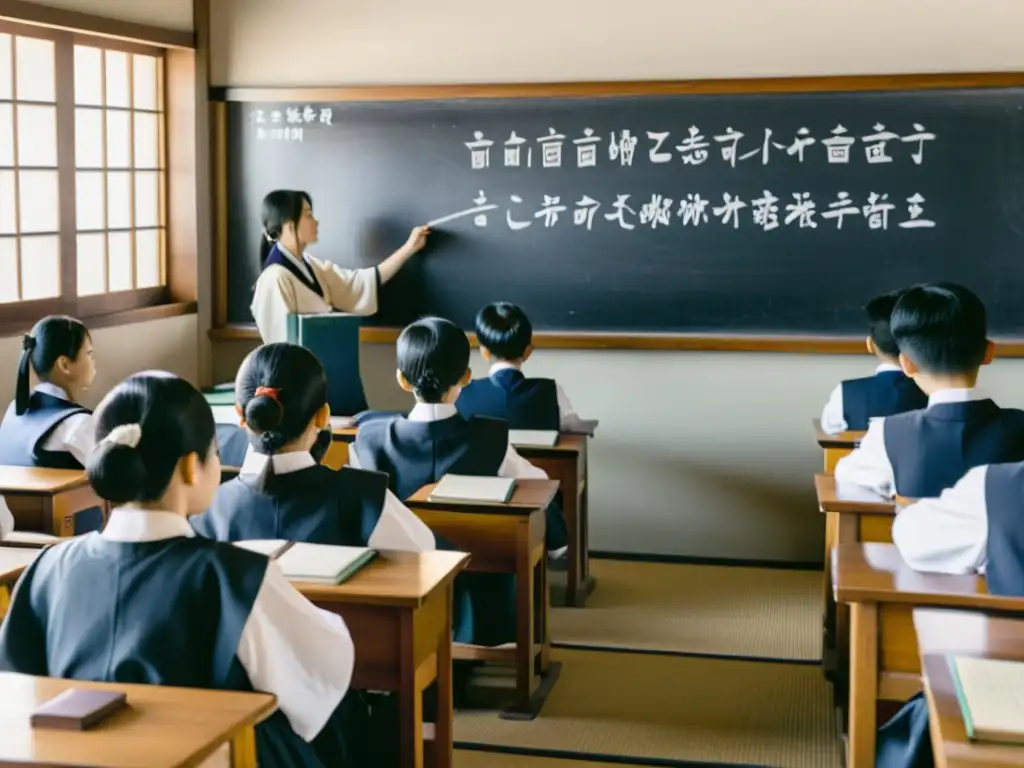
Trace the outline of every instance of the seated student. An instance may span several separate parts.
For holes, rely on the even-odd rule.
[[[96,372],[90,333],[80,321],[66,316],[48,316],[37,323],[23,339],[23,350],[18,369],[15,400],[8,408],[0,425],[0,465],[31,466],[58,469],[82,469],[93,446],[93,423],[91,411],[75,402],[92,384]],[[98,529],[102,524],[102,510],[98,507],[76,514],[74,533],[78,534]],[[30,368],[41,382],[30,391]]]
[[[460,389],[470,380],[470,346],[466,335],[450,321],[432,317],[417,321],[403,330],[397,344],[399,386],[415,395],[416,405],[407,416],[377,419],[362,424],[350,451],[350,464],[388,473],[390,486],[399,498],[406,499],[424,485],[440,480],[446,474],[546,479],[547,474],[521,457],[509,443],[507,423],[486,417],[465,418],[458,413],[454,404]],[[509,590],[510,579],[491,580],[475,578],[477,589],[473,596],[473,610],[479,630],[473,641],[484,645],[497,645],[514,639],[514,588]],[[547,513],[547,545],[551,558],[565,557],[567,533],[560,509],[554,504]],[[489,574],[466,574],[475,577],[493,576]],[[484,589],[484,581],[492,582]]]
[[[986,337],[986,311],[980,299],[964,287],[947,283],[911,287],[898,300],[891,318],[891,330],[900,350],[900,362],[904,370],[929,397],[929,407],[872,421],[859,447],[836,464],[835,481],[866,487],[886,496],[898,495],[911,498],[935,496],[961,478],[970,468],[989,463],[1024,460],[1024,411],[1001,408],[975,388],[980,367],[992,361],[993,345]]]
[[[1024,532],[1020,512],[1024,499],[1024,462],[984,465],[972,469],[958,482],[935,498],[922,499],[901,510],[893,523],[893,540],[907,564],[916,570],[952,574],[985,573],[989,593],[1011,597],[1024,597]],[[927,703],[919,693],[879,731],[876,765],[892,768],[933,766]]]
[[[322,364],[308,349],[283,342],[259,347],[243,361],[236,380],[237,406],[253,449],[245,458],[239,477],[221,486],[209,510],[190,521],[200,535],[224,541],[251,539],[283,539],[315,543],[420,551],[435,549],[433,532],[389,491],[387,475],[347,467],[337,472],[316,462],[312,452],[321,433],[330,435],[330,415],[327,400],[327,379]]]
[[[0,670],[73,679],[262,692],[275,694],[279,710],[256,728],[259,764],[270,768],[372,764],[361,745],[368,723],[358,694],[348,692],[354,665],[354,646],[342,618],[316,609],[287,582],[278,565],[259,554],[195,536],[185,517],[208,507],[219,484],[220,468],[212,414],[202,395],[190,383],[169,374],[150,372],[129,377],[106,397],[95,415],[98,444],[88,462],[89,479],[98,495],[118,505],[104,530],[48,548],[26,570],[15,591],[6,621],[0,626]]]
[[[506,420],[512,429],[567,431],[589,431],[590,427],[578,417],[561,386],[551,379],[526,378],[520,370],[532,353],[532,327],[526,314],[516,305],[506,302],[498,302],[486,306],[476,314],[475,327],[481,354],[491,365],[488,377],[471,381],[459,394],[456,406],[462,415],[468,417],[480,415]]]
[[[868,351],[880,361],[873,376],[843,381],[833,391],[822,412],[821,427],[826,434],[834,435],[848,430],[863,431],[868,429],[870,419],[889,416],[926,407],[929,400],[913,380],[904,374],[899,364],[899,349],[891,333],[890,324],[891,314],[902,291],[894,291],[873,298],[865,307],[869,331],[866,343]]]

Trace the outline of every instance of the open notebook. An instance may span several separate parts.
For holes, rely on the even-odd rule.
[[[1024,744],[1024,662],[1019,662],[950,655],[947,658],[954,682],[967,736],[973,740]]]
[[[319,584],[334,585],[342,583],[356,573],[376,556],[376,550],[362,547],[349,547],[296,542],[276,558],[289,581],[309,582]]]
[[[509,430],[509,441],[515,446],[529,446],[552,447],[558,443],[558,431],[534,430]]]
[[[515,486],[515,480],[511,478],[470,476],[449,474],[444,476],[429,495],[429,501],[451,503],[481,503],[504,504],[511,499]]]

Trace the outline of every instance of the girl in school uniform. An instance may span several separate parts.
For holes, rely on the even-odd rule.
[[[445,474],[545,479],[547,474],[521,457],[510,444],[508,425],[505,421],[483,417],[463,418],[454,406],[462,387],[471,380],[469,342],[464,332],[448,320],[429,316],[410,325],[401,334],[397,343],[398,385],[415,396],[416,404],[407,417],[398,415],[370,420],[361,425],[349,456],[351,465],[388,473],[391,488],[401,500],[409,497],[425,484],[439,481]],[[474,642],[481,645],[497,645],[514,640],[515,631],[514,576],[474,573],[470,590],[474,622]],[[550,557],[562,557],[566,550],[567,533],[559,506],[553,504],[547,512],[547,545]]]
[[[47,467],[55,469],[82,469],[93,446],[93,421],[91,411],[76,401],[92,384],[96,372],[91,337],[84,324],[73,318],[64,316],[48,316],[37,323],[23,339],[23,350],[18,368],[15,401],[10,404],[0,424],[0,465]],[[75,518],[75,534],[98,529],[102,523],[102,512],[98,507],[78,513]],[[35,372],[40,384],[30,390],[30,372]]]
[[[262,270],[256,284],[251,310],[263,343],[287,342],[287,315],[325,313],[335,310],[358,315],[372,315],[377,311],[380,286],[390,280],[412,256],[425,246],[430,230],[424,226],[415,227],[404,245],[376,267],[356,270],[344,269],[328,261],[316,259],[306,253],[306,248],[318,240],[318,221],[314,218],[312,200],[308,192],[276,189],[264,198],[262,215],[263,227],[260,244],[260,262]]]
[[[263,555],[195,536],[185,517],[207,508],[218,486],[221,472],[212,413],[198,389],[171,374],[151,372],[129,377],[106,397],[95,415],[98,443],[88,462],[89,479],[97,495],[117,505],[104,530],[45,549],[19,580],[6,620],[0,628],[0,669],[28,674],[86,680],[266,692],[276,695],[279,710],[257,728],[257,757],[262,768],[371,765],[364,743],[369,722],[357,694],[348,692],[354,665],[353,641],[341,618],[315,608],[286,581],[280,568]]]
[[[392,494],[385,474],[346,467],[337,472],[316,461],[318,437],[331,438],[326,374],[320,361],[307,349],[282,342],[259,347],[244,360],[236,379],[237,409],[251,446],[237,478],[221,486],[209,510],[190,521],[200,535],[224,541],[251,539],[282,539],[334,545],[369,546],[378,549],[426,551],[435,549],[435,539],[429,528]]]

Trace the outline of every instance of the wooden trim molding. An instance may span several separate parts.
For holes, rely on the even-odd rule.
[[[616,97],[629,96],[890,91],[1024,87],[1024,72],[990,72],[986,73],[958,73],[658,81],[380,86],[272,88],[210,88],[209,99],[216,103],[214,145],[223,140],[224,102],[278,102],[405,101],[442,99]],[[862,337],[802,335],[751,335],[720,333],[650,334],[552,331],[534,333],[535,347],[561,349],[621,349],[769,352],[819,354],[867,354]],[[213,341],[259,341],[254,325],[227,325],[227,245],[225,232],[218,230],[214,245],[215,326],[208,334]],[[217,211],[227,206],[226,152],[215,152],[214,185]],[[401,329],[365,327],[361,331],[361,341],[368,343],[394,343]],[[997,354],[1002,357],[1024,357],[1024,339],[996,339]]]
[[[23,0],[0,0],[0,18],[48,28],[81,32],[130,42],[154,45],[165,48],[195,49],[195,36],[193,32],[174,30],[107,18],[70,10],[50,7]],[[145,0],[133,0],[140,3]]]

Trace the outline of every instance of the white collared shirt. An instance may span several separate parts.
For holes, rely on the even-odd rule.
[[[884,496],[891,498],[897,494],[894,471],[886,449],[884,436],[885,418],[871,419],[869,427],[858,447],[848,455],[839,460],[835,468],[835,478],[837,482],[864,487]],[[959,388],[940,390],[929,397],[928,407],[945,403],[960,403],[986,399],[986,395],[978,388]]]
[[[286,579],[277,562],[271,561],[242,633],[236,654],[255,690],[273,694],[294,731],[308,742],[317,736],[349,688],[355,663],[354,647],[349,631],[340,617],[317,608],[300,594]],[[108,540],[126,542],[147,542],[195,535],[185,517],[173,513],[117,508],[112,513],[101,535]]]
[[[588,430],[588,424],[582,420],[572,405],[561,385],[556,380],[555,384],[560,424],[559,429],[563,432],[583,432]],[[491,364],[488,375],[491,376],[505,369],[521,370],[519,365],[505,361],[499,361]]]
[[[892,528],[893,541],[906,563],[916,570],[955,574],[984,572],[987,559],[988,519],[986,492],[988,464],[970,469],[954,486],[943,491],[938,498],[922,499],[898,512]]]
[[[381,516],[367,542],[369,547],[380,550],[423,552],[436,550],[436,541],[432,531],[397,498],[391,491],[387,490]],[[308,451],[296,451],[274,455],[272,459],[275,474],[287,474],[316,466],[315,460]],[[268,457],[249,448],[240,471],[240,475],[258,475],[266,464]],[[357,462],[349,460],[350,465],[358,469]]]
[[[844,417],[843,387],[841,383],[835,387],[822,411],[820,422],[822,431],[826,434],[833,435],[847,431],[848,425]],[[889,363],[882,363],[875,369],[875,375],[888,372],[898,372],[902,370],[899,366]]]
[[[328,313],[335,310],[357,315],[371,315],[377,311],[377,271],[375,267],[355,270],[345,269],[330,262],[317,259],[307,253],[300,259],[277,244],[283,255],[308,277],[314,275],[324,294],[322,298],[281,264],[272,264],[263,270],[256,283],[251,309],[263,343],[287,342],[287,314],[311,314]]]

